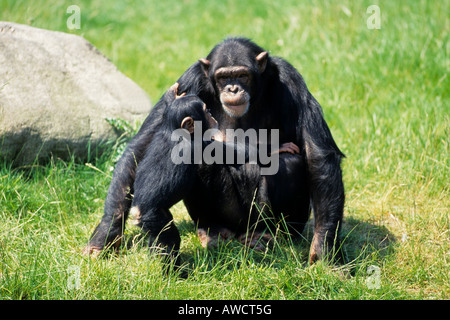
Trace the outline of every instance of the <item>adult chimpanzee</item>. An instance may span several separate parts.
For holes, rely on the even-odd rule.
[[[190,67],[179,79],[179,91],[197,95],[208,107],[219,124],[219,128],[226,136],[226,129],[279,129],[280,143],[291,142],[300,147],[300,155],[284,153],[280,157],[283,164],[278,173],[269,179],[267,190],[272,205],[285,214],[287,222],[297,231],[301,232],[312,208],[315,220],[315,229],[310,255],[310,263],[335,253],[335,259],[341,260],[339,236],[339,230],[342,220],[345,197],[340,164],[343,155],[337,146],[324,119],[320,105],[310,93],[302,77],[293,66],[281,58],[269,56],[267,52],[249,40],[242,38],[230,38],[217,45],[205,59],[201,59]],[[200,228],[216,229],[221,227],[240,229],[243,221],[248,221],[248,213],[242,209],[250,199],[235,197],[235,180],[224,174],[223,168],[213,167],[204,171],[195,182],[195,190],[183,199],[189,213]],[[128,214],[137,166],[143,157],[148,145],[164,125],[163,113],[169,104],[165,94],[153,109],[140,130],[128,146],[116,167],[105,203],[105,211],[102,222],[124,221]],[[101,249],[121,236],[121,232],[111,230],[108,235],[92,236],[87,252],[94,248]],[[244,182],[252,181],[252,175],[240,170]],[[283,194],[276,188],[283,185],[282,191],[292,191]]]

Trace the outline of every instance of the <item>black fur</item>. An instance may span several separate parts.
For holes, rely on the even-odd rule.
[[[180,245],[180,237],[178,231],[173,222],[173,218],[169,210],[172,206],[184,198],[194,185],[196,170],[196,164],[174,164],[171,160],[171,151],[179,141],[171,141],[171,135],[173,131],[180,128],[183,118],[190,116],[196,121],[201,121],[203,132],[209,128],[203,109],[203,103],[197,96],[185,96],[174,101],[169,107],[164,110],[161,129],[156,133],[147,148],[144,158],[138,165],[134,185],[134,194],[132,206],[140,215],[140,224],[143,230],[150,235],[149,244],[160,246],[174,257]],[[194,141],[190,141],[190,150],[193,155]]]
[[[275,214],[284,213],[288,221],[300,233],[313,208],[315,222],[315,233],[310,256],[311,263],[334,252],[338,261],[342,259],[341,253],[335,250],[339,247],[339,229],[341,225],[345,198],[340,163],[344,156],[337,146],[323,117],[321,107],[308,90],[303,78],[292,65],[280,58],[268,56],[264,73],[258,74],[255,57],[264,50],[249,40],[241,38],[230,38],[217,45],[206,58],[211,62],[209,76],[205,75],[201,63],[195,62],[180,78],[178,91],[196,95],[205,103],[219,123],[219,129],[280,129],[280,144],[291,141],[300,147],[301,155],[293,155],[285,153],[280,155],[280,169],[277,175],[258,180],[259,175],[249,166],[205,166],[200,168],[190,192],[184,196],[184,201],[190,215],[199,227],[210,227],[223,226],[243,233],[247,224],[252,191],[240,194],[238,184],[243,185],[247,184],[249,189],[262,186],[261,197],[269,201]],[[155,106],[137,134],[128,146],[116,167],[105,203],[104,217],[91,238],[90,246],[102,248],[121,236],[124,222],[130,208],[136,169],[148,166],[140,163],[150,143],[164,130],[165,122],[163,113],[171,104],[166,93]],[[226,115],[221,105],[212,74],[218,66],[248,66],[253,74],[251,92],[250,108],[244,116],[234,119]]]

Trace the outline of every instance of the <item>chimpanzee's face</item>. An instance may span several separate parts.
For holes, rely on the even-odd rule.
[[[246,114],[250,106],[252,75],[247,67],[241,66],[237,67],[223,67],[218,69],[214,74],[214,78],[222,106],[225,112],[230,116],[234,118],[238,118]]]
[[[194,132],[196,123],[201,122],[202,124],[201,129],[202,133],[209,129],[218,129],[219,126],[217,121],[211,114],[205,103],[203,103],[197,96],[188,95],[177,98],[176,99],[169,110],[175,115],[176,112],[179,112],[177,118],[182,117],[180,126],[176,126],[175,128],[182,128],[187,130],[191,134]]]
[[[265,71],[268,56],[267,52],[262,52],[255,57],[251,56],[247,57],[242,61],[242,65],[236,65],[236,61],[230,62],[223,62],[215,63],[214,58],[210,61],[204,58],[199,60],[205,73],[212,81],[225,113],[232,118],[239,118],[243,116],[248,112],[250,105],[251,97],[257,88],[255,84],[255,78]]]

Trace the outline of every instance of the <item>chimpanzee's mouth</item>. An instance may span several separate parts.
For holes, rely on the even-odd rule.
[[[244,108],[249,104],[246,101],[245,103],[239,104],[224,104],[225,107],[230,109],[237,110]]]
[[[249,107],[249,103],[248,102],[244,102],[246,103],[236,105],[224,104],[223,105],[224,110],[230,117],[237,118],[241,117],[247,113]]]
[[[244,91],[236,94],[229,94],[221,95],[220,100],[222,104],[224,110],[230,117],[237,118],[241,117],[247,113],[250,104],[248,95]]]
[[[248,101],[245,96],[246,95],[240,94],[237,95],[232,97],[229,96],[225,97],[227,98],[222,100],[223,104],[230,106],[238,106],[246,104]]]

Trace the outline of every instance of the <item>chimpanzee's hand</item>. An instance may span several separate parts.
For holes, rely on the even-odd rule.
[[[299,154],[300,152],[300,150],[298,146],[291,142],[287,142],[289,143],[284,143],[279,149],[272,152],[272,154],[279,153],[287,152],[293,154]]]

